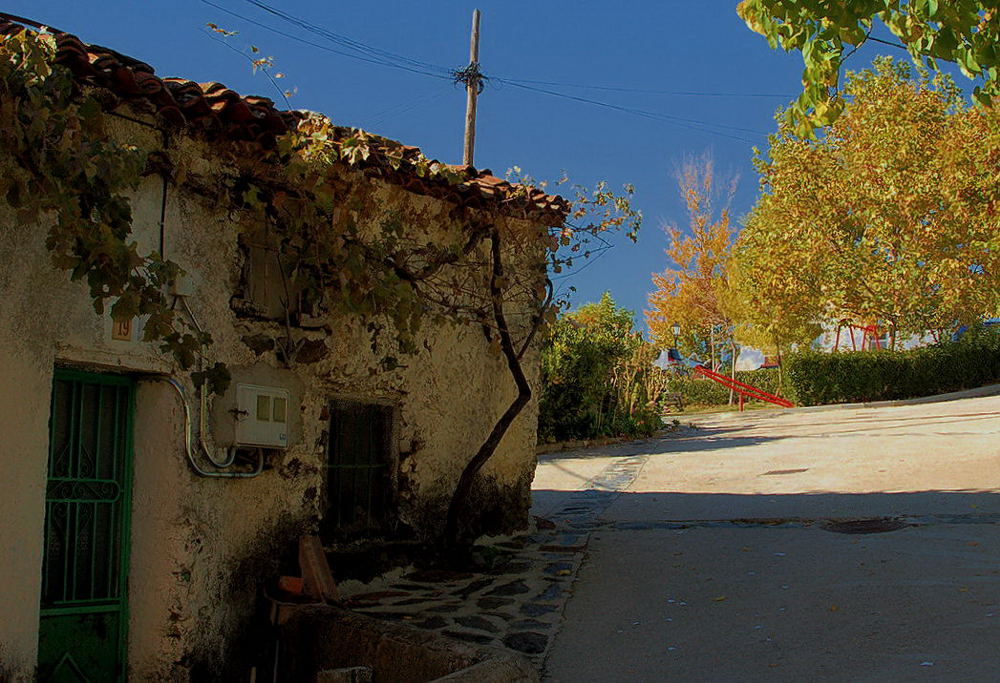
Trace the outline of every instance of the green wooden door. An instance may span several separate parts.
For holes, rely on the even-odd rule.
[[[123,376],[94,374],[58,369],[55,374],[51,407],[39,648],[39,679],[43,681],[124,681],[126,672],[127,596],[128,553],[134,383]]]

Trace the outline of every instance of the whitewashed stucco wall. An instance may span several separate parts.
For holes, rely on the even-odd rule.
[[[325,460],[324,409],[332,397],[350,397],[389,402],[398,407],[399,478],[408,493],[399,500],[399,520],[422,534],[431,534],[459,472],[516,392],[503,360],[489,353],[481,330],[445,328],[427,331],[430,351],[406,360],[404,369],[371,375],[368,370],[377,360],[360,331],[343,321],[331,321],[332,334],[312,330],[300,334],[324,340],[330,351],[316,362],[285,369],[272,351],[257,355],[243,340],[254,335],[284,335],[278,324],[238,318],[229,305],[243,260],[234,216],[205,199],[173,186],[168,189],[164,233],[166,256],[188,270],[194,292],[188,303],[214,340],[210,360],[228,363],[236,380],[264,373],[297,389],[300,431],[293,432],[291,445],[259,478],[235,481],[197,478],[183,459],[183,411],[173,388],[149,377],[175,375],[190,383],[152,344],[111,340],[109,316],[95,315],[84,286],[53,268],[44,245],[45,225],[18,223],[12,211],[0,203],[0,404],[0,598],[0,670],[14,681],[30,677],[36,660],[50,397],[54,367],[62,365],[130,374],[138,378],[131,547],[129,668],[132,680],[184,680],[210,670],[231,649],[252,609],[259,582],[274,569],[279,550],[313,528],[322,511]],[[537,408],[534,401],[517,420],[484,473],[499,507],[509,507],[508,522],[515,525],[525,519],[533,472]],[[147,178],[133,200],[135,234],[143,250],[158,249],[162,188],[159,176]],[[449,223],[447,204],[381,184],[376,195],[384,210],[416,205],[432,220],[427,233],[459,227]],[[211,157],[199,143],[182,139],[168,152],[196,169],[210,171]],[[160,134],[132,123],[114,122],[114,134],[154,145]],[[537,355],[530,352],[525,364],[533,383],[537,383]]]

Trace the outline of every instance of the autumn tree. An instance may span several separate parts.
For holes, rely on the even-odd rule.
[[[966,76],[976,82],[973,98],[988,106],[1000,91],[998,76],[1000,53],[996,46],[1000,40],[1000,17],[995,3],[981,0],[741,0],[737,10],[750,29],[764,36],[772,47],[801,53],[804,62],[803,91],[793,106],[785,112],[785,123],[799,136],[809,136],[814,127],[831,124],[844,109],[845,100],[838,91],[841,66],[854,49],[868,42],[887,43],[871,34],[879,24],[887,28],[917,62],[936,70],[938,60],[954,62]]]
[[[784,388],[783,358],[792,351],[810,347],[812,341],[822,333],[822,326],[811,305],[809,297],[803,296],[793,288],[788,292],[793,295],[780,302],[769,296],[767,281],[771,273],[746,268],[738,252],[742,242],[742,236],[734,247],[734,256],[730,261],[724,306],[734,320],[734,337],[739,345],[756,349],[778,361],[779,392]]]
[[[688,213],[688,225],[686,230],[675,224],[665,225],[668,241],[666,252],[669,266],[665,271],[653,275],[654,290],[648,297],[649,308],[644,312],[654,342],[663,347],[674,346],[672,325],[680,324],[684,345],[687,349],[696,350],[708,343],[714,369],[715,343],[730,345],[735,360],[735,342],[733,336],[733,320],[726,308],[727,266],[735,233],[730,214],[730,206],[737,182],[737,178],[717,179],[713,159],[708,155],[686,158],[679,167],[676,174],[679,192]]]
[[[978,318],[995,308],[1000,238],[995,210],[1000,187],[990,164],[1000,147],[984,148],[981,140],[995,139],[996,117],[992,112],[965,108],[949,78],[924,74],[912,81],[910,67],[883,57],[872,70],[851,75],[846,84],[847,104],[842,116],[824,131],[821,139],[800,135],[786,121],[772,138],[769,154],[756,160],[761,177],[762,194],[748,218],[735,251],[737,267],[752,294],[751,307],[757,320],[790,316],[793,330],[806,320],[845,320],[888,327],[893,336],[945,328]]]

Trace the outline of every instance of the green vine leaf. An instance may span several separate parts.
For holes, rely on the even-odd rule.
[[[164,351],[172,354],[182,368],[190,368],[202,345],[196,337],[176,331],[176,319],[163,294],[163,286],[181,271],[178,266],[155,253],[142,255],[131,236],[132,214],[127,194],[138,187],[148,160],[148,150],[120,142],[103,132],[103,111],[97,99],[77,94],[70,72],[55,63],[56,40],[49,33],[25,31],[0,38],[0,89],[6,98],[0,109],[0,125],[5,143],[0,150],[14,171],[0,183],[6,202],[18,211],[18,220],[39,220],[49,215],[57,216],[45,240],[55,267],[69,272],[71,280],[86,280],[95,312],[102,315],[110,300],[112,316],[119,321],[149,315],[143,339],[160,342]]]

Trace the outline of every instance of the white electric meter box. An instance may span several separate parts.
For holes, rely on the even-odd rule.
[[[289,391],[282,388],[240,383],[236,386],[237,418],[235,429],[235,446],[243,446],[284,449],[288,443],[289,407]]]

